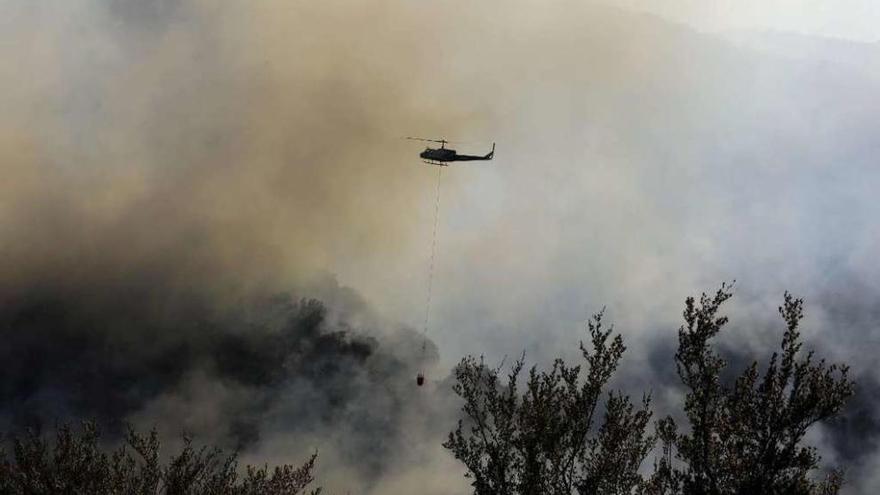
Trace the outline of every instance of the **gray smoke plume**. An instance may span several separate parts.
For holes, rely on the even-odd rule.
[[[382,32],[390,5],[354,6],[212,4],[195,1],[79,1],[56,5],[51,2],[9,2],[0,7],[3,111],[0,123],[0,341],[0,431],[94,417],[113,433],[125,422],[158,430],[170,440],[187,431],[199,441],[237,450],[255,462],[295,462],[318,450],[324,487],[366,491],[405,456],[416,462],[419,448],[404,447],[428,430],[440,427],[414,390],[415,374],[437,362],[436,346],[406,325],[390,323],[353,290],[324,274],[408,245],[409,231],[422,220],[419,193],[431,180],[410,163],[392,160],[384,149],[401,150],[397,129],[427,129],[457,112],[431,108],[403,76],[426,65],[420,47],[406,44],[407,33]],[[331,27],[345,36],[325,37]]]
[[[137,283],[130,277],[122,287],[87,287],[78,291],[55,291],[43,288],[6,303],[0,312],[0,356],[5,368],[0,383],[0,430],[11,431],[92,417],[112,433],[120,431],[124,420],[148,428],[156,425],[168,438],[186,432],[201,440],[247,453],[277,428],[290,437],[325,432],[344,426],[349,433],[339,447],[341,458],[332,461],[355,467],[367,482],[382,473],[400,439],[400,424],[411,399],[415,373],[421,370],[421,336],[412,330],[383,328],[380,338],[377,329],[349,327],[344,312],[365,311],[360,300],[353,300],[354,306],[332,311],[316,300],[299,300],[288,294],[257,298],[218,311],[194,294],[164,294],[165,286],[153,273],[148,283]],[[427,360],[436,359],[436,349],[428,342]]]
[[[0,4],[0,326],[2,360],[0,419],[4,428],[85,416],[160,428],[171,438],[181,430],[241,451],[246,460],[291,462],[319,449],[321,480],[332,491],[447,494],[466,490],[460,467],[439,447],[458,406],[442,376],[465,353],[485,354],[491,363],[527,350],[529,358],[542,363],[573,348],[586,317],[603,306],[630,343],[619,384],[636,394],[651,388],[660,407],[680,399],[671,361],[683,297],[735,278],[741,282],[730,311],[734,322],[723,345],[734,364],[764,357],[779,341],[775,309],[784,288],[807,298],[806,339],[822,356],[851,363],[860,391],[842,422],[816,435],[826,461],[851,463],[854,491],[878,487],[876,372],[869,350],[876,341],[880,272],[873,261],[878,247],[877,90],[876,47],[809,40],[807,51],[794,38],[775,48],[741,34],[733,41],[649,16],[571,0],[538,5],[530,2],[264,2],[36,0]],[[420,356],[425,281],[435,175],[414,160],[419,149],[400,135],[499,142],[494,163],[444,171],[438,260],[427,363]],[[429,367],[430,388],[413,388],[413,373]]]

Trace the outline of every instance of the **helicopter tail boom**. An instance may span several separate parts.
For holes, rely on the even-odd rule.
[[[492,151],[485,155],[455,155],[451,161],[483,161],[492,160],[494,156],[495,144],[493,143]]]

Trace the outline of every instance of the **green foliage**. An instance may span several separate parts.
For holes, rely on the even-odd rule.
[[[512,494],[629,493],[642,482],[637,470],[653,444],[653,438],[644,433],[651,417],[648,397],[637,408],[626,395],[608,394],[602,425],[595,429],[595,415],[605,386],[617,367],[625,348],[621,337],[603,329],[600,312],[588,325],[592,345],[589,349],[581,343],[581,351],[587,364],[585,380],[581,381],[581,366],[568,367],[562,360],[556,360],[549,371],[539,371],[535,366],[529,371],[524,390],[520,394],[518,380],[523,367],[522,358],[514,364],[504,383],[499,379],[499,371],[472,357],[464,358],[455,370],[457,382],[453,390],[465,400],[463,411],[466,417],[444,444],[467,468],[476,494]]]
[[[711,344],[729,320],[718,312],[732,294],[730,285],[723,285],[712,298],[703,293],[698,305],[693,297],[686,300],[683,325],[678,332],[679,345],[673,361],[686,392],[683,409],[689,428],[681,434],[671,416],[657,421],[653,435],[645,432],[651,417],[648,398],[637,408],[626,396],[611,393],[605,402],[603,423],[594,429],[594,419],[603,389],[614,372],[625,349],[621,337],[602,330],[600,313],[587,326],[592,339],[591,351],[580,344],[587,366],[583,384],[580,366],[569,367],[558,358],[549,371],[530,370],[524,392],[518,392],[518,378],[524,364],[518,361],[502,384],[497,371],[469,356],[456,369],[454,390],[464,401],[463,418],[444,444],[466,467],[476,494],[528,494],[761,495],[836,495],[843,482],[843,471],[832,470],[821,480],[814,479],[821,460],[816,450],[802,442],[810,427],[836,417],[853,391],[847,367],[814,360],[812,351],[803,355],[798,327],[803,316],[803,301],[786,294],[779,311],[786,325],[780,352],[772,354],[762,374],[756,361],[731,384],[722,383],[721,376],[727,365]],[[653,473],[645,479],[638,471],[643,460],[653,449],[656,455]]]
[[[687,298],[684,316],[686,324],[679,329],[679,348],[675,357],[678,373],[687,390],[684,411],[691,426],[690,433],[678,435],[669,432],[669,423],[665,423],[664,449],[677,449],[677,457],[685,463],[681,470],[671,469],[671,458],[662,466],[664,472],[655,476],[662,478],[672,491],[659,493],[714,494],[832,494],[838,492],[843,480],[842,471],[831,471],[821,482],[812,479],[812,472],[818,469],[820,458],[815,448],[803,445],[803,439],[811,426],[836,417],[854,390],[854,383],[848,379],[848,367],[813,360],[813,351],[802,355],[799,327],[803,314],[803,301],[786,293],[779,311],[786,325],[780,352],[772,354],[762,376],[757,362],[753,362],[730,386],[721,385],[719,375],[727,363],[710,347],[710,340],[719,333],[728,320],[718,314],[720,306],[731,297],[730,287],[724,285],[712,298],[703,293],[698,307],[693,298]]]
[[[13,451],[11,458],[0,450],[0,495],[74,494],[79,495],[248,495],[296,495],[302,493],[314,480],[312,475],[316,454],[300,467],[285,465],[273,468],[248,466],[241,477],[235,455],[225,456],[219,449],[195,448],[190,438],[185,437],[183,449],[164,464],[160,457],[160,444],[155,430],[144,436],[130,429],[122,446],[108,454],[100,443],[100,434],[93,423],[85,422],[78,433],[67,426],[59,426],[53,444],[32,431],[12,440]],[[309,493],[318,495],[319,489]]]

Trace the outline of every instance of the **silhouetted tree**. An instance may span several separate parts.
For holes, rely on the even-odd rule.
[[[654,435],[645,433],[651,417],[648,397],[636,408],[624,394],[610,393],[604,405],[604,420],[597,429],[593,425],[602,392],[625,350],[621,337],[602,330],[600,313],[588,325],[593,347],[580,346],[587,365],[583,384],[580,366],[569,367],[558,358],[548,373],[532,368],[520,394],[517,381],[524,363],[519,359],[503,384],[496,370],[471,357],[464,358],[455,370],[455,392],[464,399],[463,418],[444,444],[465,465],[476,494],[544,494],[761,495],[765,494],[830,495],[838,492],[844,479],[841,471],[833,470],[820,480],[813,478],[821,460],[815,448],[802,444],[809,427],[835,417],[852,394],[854,385],[847,377],[848,367],[813,361],[813,352],[802,355],[798,327],[803,315],[803,301],[786,293],[779,311],[786,325],[779,354],[774,352],[762,374],[756,361],[731,384],[722,384],[721,375],[727,365],[710,344],[729,320],[718,311],[731,296],[731,286],[723,285],[712,298],[703,293],[698,306],[694,298],[687,298],[674,364],[687,391],[683,407],[689,428],[681,434],[671,416],[656,422]],[[643,479],[638,470],[646,455],[657,446],[653,475]]]
[[[316,458],[315,454],[301,466],[282,465],[274,468],[249,466],[240,474],[235,455],[224,455],[219,449],[195,448],[190,438],[184,437],[184,448],[165,463],[160,458],[160,444],[155,430],[144,436],[130,429],[122,446],[108,454],[100,445],[100,435],[94,424],[86,422],[78,434],[68,426],[59,427],[53,444],[31,431],[12,439],[12,457],[0,450],[0,495],[80,494],[85,495],[299,495],[314,481],[312,473]],[[309,493],[318,495],[320,488]]]
[[[522,358],[514,364],[504,383],[499,379],[499,370],[488,367],[483,361],[468,356],[456,367],[454,391],[465,400],[463,411],[466,417],[444,444],[467,468],[476,494],[513,494],[630,493],[642,483],[638,468],[655,441],[645,431],[651,417],[647,396],[637,408],[626,395],[614,393],[608,394],[601,426],[595,427],[595,417],[605,385],[614,372],[625,349],[621,335],[611,336],[612,330],[603,330],[601,312],[588,323],[591,348],[581,343],[581,350],[587,365],[583,382],[580,366],[569,367],[558,358],[548,372],[532,367],[525,382],[525,389],[520,395],[518,380],[523,367]]]
[[[812,474],[819,466],[820,458],[815,448],[803,445],[803,440],[810,427],[837,416],[854,389],[847,367],[813,360],[813,352],[801,353],[802,344],[798,328],[803,315],[803,301],[785,293],[784,303],[778,310],[786,325],[779,353],[773,353],[762,375],[757,362],[753,362],[730,386],[722,384],[719,376],[727,364],[711,347],[710,342],[729,320],[718,313],[721,305],[731,297],[730,286],[722,286],[712,298],[703,293],[698,306],[693,298],[686,299],[685,324],[679,330],[679,347],[675,357],[678,374],[687,389],[684,411],[690,425],[689,433],[677,435],[671,418],[659,425],[664,454],[654,480],[664,488],[654,493],[672,493],[720,495],[735,494],[833,494],[839,492],[843,479],[842,471],[833,470],[821,481],[813,480]],[[673,468],[672,450],[683,463],[680,469]]]

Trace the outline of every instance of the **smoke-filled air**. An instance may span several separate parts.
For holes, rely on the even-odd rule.
[[[674,361],[685,298],[736,280],[723,312],[731,318],[716,343],[733,376],[776,351],[786,326],[776,313],[786,290],[804,299],[803,349],[848,367],[855,391],[833,420],[811,427],[805,443],[817,448],[823,466],[845,467],[845,495],[880,490],[880,376],[873,358],[880,348],[880,201],[880,148],[880,45],[867,37],[864,16],[880,13],[845,1],[829,23],[821,24],[822,11],[770,9],[765,19],[750,1],[731,9],[729,24],[688,2],[480,1],[404,1],[12,0],[0,7],[0,436],[94,420],[110,444],[124,437],[127,427],[156,432],[172,448],[188,438],[235,453],[247,464],[300,464],[316,452],[315,483],[327,493],[452,495],[474,491],[468,469],[444,444],[459,422],[463,398],[454,390],[461,359],[470,354],[503,373],[518,358],[546,369],[558,357],[578,363],[589,317],[601,311],[628,347],[609,386],[638,398],[650,392],[655,419],[670,414],[682,427],[684,392]],[[460,153],[483,156],[497,143],[493,160],[427,164],[418,156],[428,145],[405,136],[445,139]],[[639,468],[645,474],[659,454],[659,444]]]

